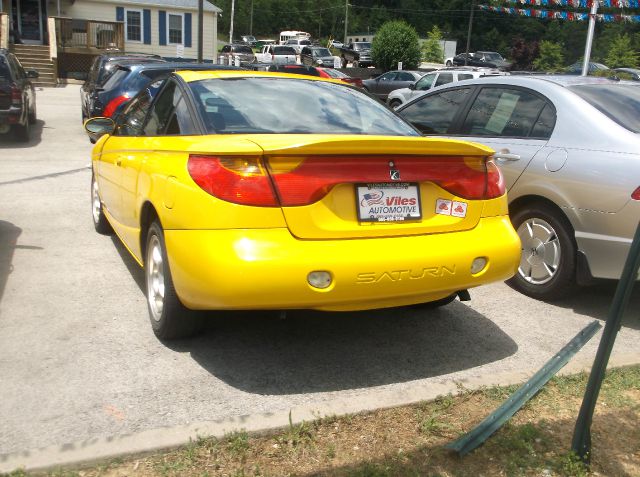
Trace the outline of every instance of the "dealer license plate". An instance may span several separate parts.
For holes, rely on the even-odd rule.
[[[356,184],[356,191],[358,218],[362,222],[397,222],[421,219],[421,207],[418,183],[371,183],[369,184]]]

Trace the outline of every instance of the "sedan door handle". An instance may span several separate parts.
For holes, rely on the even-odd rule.
[[[496,152],[493,157],[496,161],[503,162],[511,162],[520,160],[521,156],[517,154],[514,154],[506,152]]]

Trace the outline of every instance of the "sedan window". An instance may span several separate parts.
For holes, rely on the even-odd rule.
[[[459,88],[427,96],[411,104],[399,113],[404,119],[408,121],[424,134],[446,134],[451,127],[454,119],[461,108],[466,102],[471,92],[471,88]]]
[[[145,93],[132,100],[130,104],[125,109],[122,116],[122,121],[118,125],[116,132],[116,135],[121,136],[140,136],[144,135],[143,127],[147,113],[151,104],[152,99],[146,90]]]
[[[415,90],[425,91],[431,88],[432,85],[437,75],[435,74],[428,74],[421,78],[415,85]]]
[[[544,100],[533,94],[518,89],[502,88],[492,88],[482,89],[474,101],[461,129],[461,134],[475,136],[524,137],[528,137],[542,110],[546,104]]]
[[[399,72],[397,78],[395,78],[399,81],[415,81],[415,80],[414,76],[410,73],[406,72]]]
[[[640,133],[640,87],[635,85],[625,84],[608,85],[601,84],[597,85],[581,85],[571,86],[568,88],[608,117],[625,128],[635,133]]]
[[[453,82],[453,74],[451,73],[440,73],[434,87],[435,87]]]

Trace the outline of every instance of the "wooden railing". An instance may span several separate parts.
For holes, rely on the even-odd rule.
[[[111,22],[54,17],[55,22],[56,42],[58,50],[64,51],[73,50],[77,52],[84,50],[88,52],[107,49],[124,50],[124,26],[123,22]]]
[[[0,12],[0,48],[8,48],[9,42],[9,18],[8,14],[4,12]]]

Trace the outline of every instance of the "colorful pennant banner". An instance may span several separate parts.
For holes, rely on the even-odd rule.
[[[534,18],[538,18],[557,19],[571,21],[586,21],[589,17],[588,13],[571,12],[539,9],[522,9],[510,7],[497,7],[486,5],[478,5],[478,8],[482,10]],[[604,22],[629,22],[640,23],[640,15],[603,14],[596,14],[596,20]]]
[[[590,8],[593,0],[503,0],[508,3],[518,3],[524,5],[549,6],[557,5],[562,6],[568,6],[576,8]],[[640,0],[600,0],[600,6],[607,8],[640,8]]]

